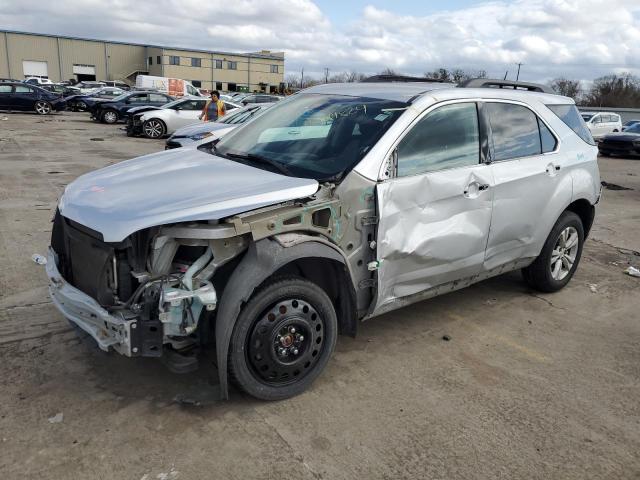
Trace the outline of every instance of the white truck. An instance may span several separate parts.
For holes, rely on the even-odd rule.
[[[164,77],[144,75],[138,75],[136,78],[136,88],[141,89],[155,89],[176,98],[187,95],[192,96],[203,96],[199,90],[193,86],[190,82],[180,79]]]

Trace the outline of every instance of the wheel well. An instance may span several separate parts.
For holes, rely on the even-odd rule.
[[[582,222],[585,234],[585,238],[587,237],[592,226],[595,215],[595,207],[588,201],[584,199],[579,200],[575,201],[568,206],[566,210],[571,211],[579,216]]]
[[[357,316],[355,306],[355,294],[349,274],[344,265],[337,261],[325,258],[312,257],[298,259],[286,264],[273,273],[272,277],[286,275],[296,275],[315,283],[325,291],[333,303],[338,320],[339,333],[355,337],[357,329]]]

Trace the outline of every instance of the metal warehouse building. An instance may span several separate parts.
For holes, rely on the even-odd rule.
[[[274,92],[280,89],[284,78],[284,52],[263,51],[254,53],[232,53],[214,50],[198,50],[59,36],[0,30],[0,78],[23,79],[30,76],[46,77],[56,82],[69,79],[84,80],[122,80],[134,85],[137,74],[145,74],[189,80],[197,87],[230,91],[259,91]]]

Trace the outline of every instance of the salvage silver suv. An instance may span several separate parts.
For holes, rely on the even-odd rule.
[[[551,293],[564,287],[575,273],[600,194],[597,147],[571,99],[541,92],[502,88],[464,88],[438,83],[364,83],[319,85],[290,97],[218,141],[194,149],[184,148],[144,156],[83,175],[66,188],[55,216],[47,266],[51,297],[62,314],[104,348],[128,356],[186,358],[203,344],[214,343],[223,398],[228,396],[228,380],[260,399],[282,399],[301,393],[319,376],[332,354],[338,333],[355,335],[359,321],[517,269],[533,288]]]

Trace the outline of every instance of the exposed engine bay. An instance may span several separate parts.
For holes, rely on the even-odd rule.
[[[138,232],[117,243],[103,242],[102,235],[63,217],[59,212],[55,215],[52,238],[53,262],[64,280],[93,299],[113,317],[121,319],[124,330],[117,332],[120,342],[108,345],[128,356],[162,356],[163,345],[170,344],[176,349],[182,349],[196,342],[205,341],[195,334],[203,311],[213,311],[217,304],[217,294],[211,280],[217,269],[247,248],[243,236],[226,239],[203,239],[189,238],[196,235],[190,228],[153,228]],[[117,328],[105,321],[101,336],[106,339]],[[215,231],[217,226],[209,229],[205,223],[203,230]],[[183,235],[187,238],[178,238],[174,235]]]

